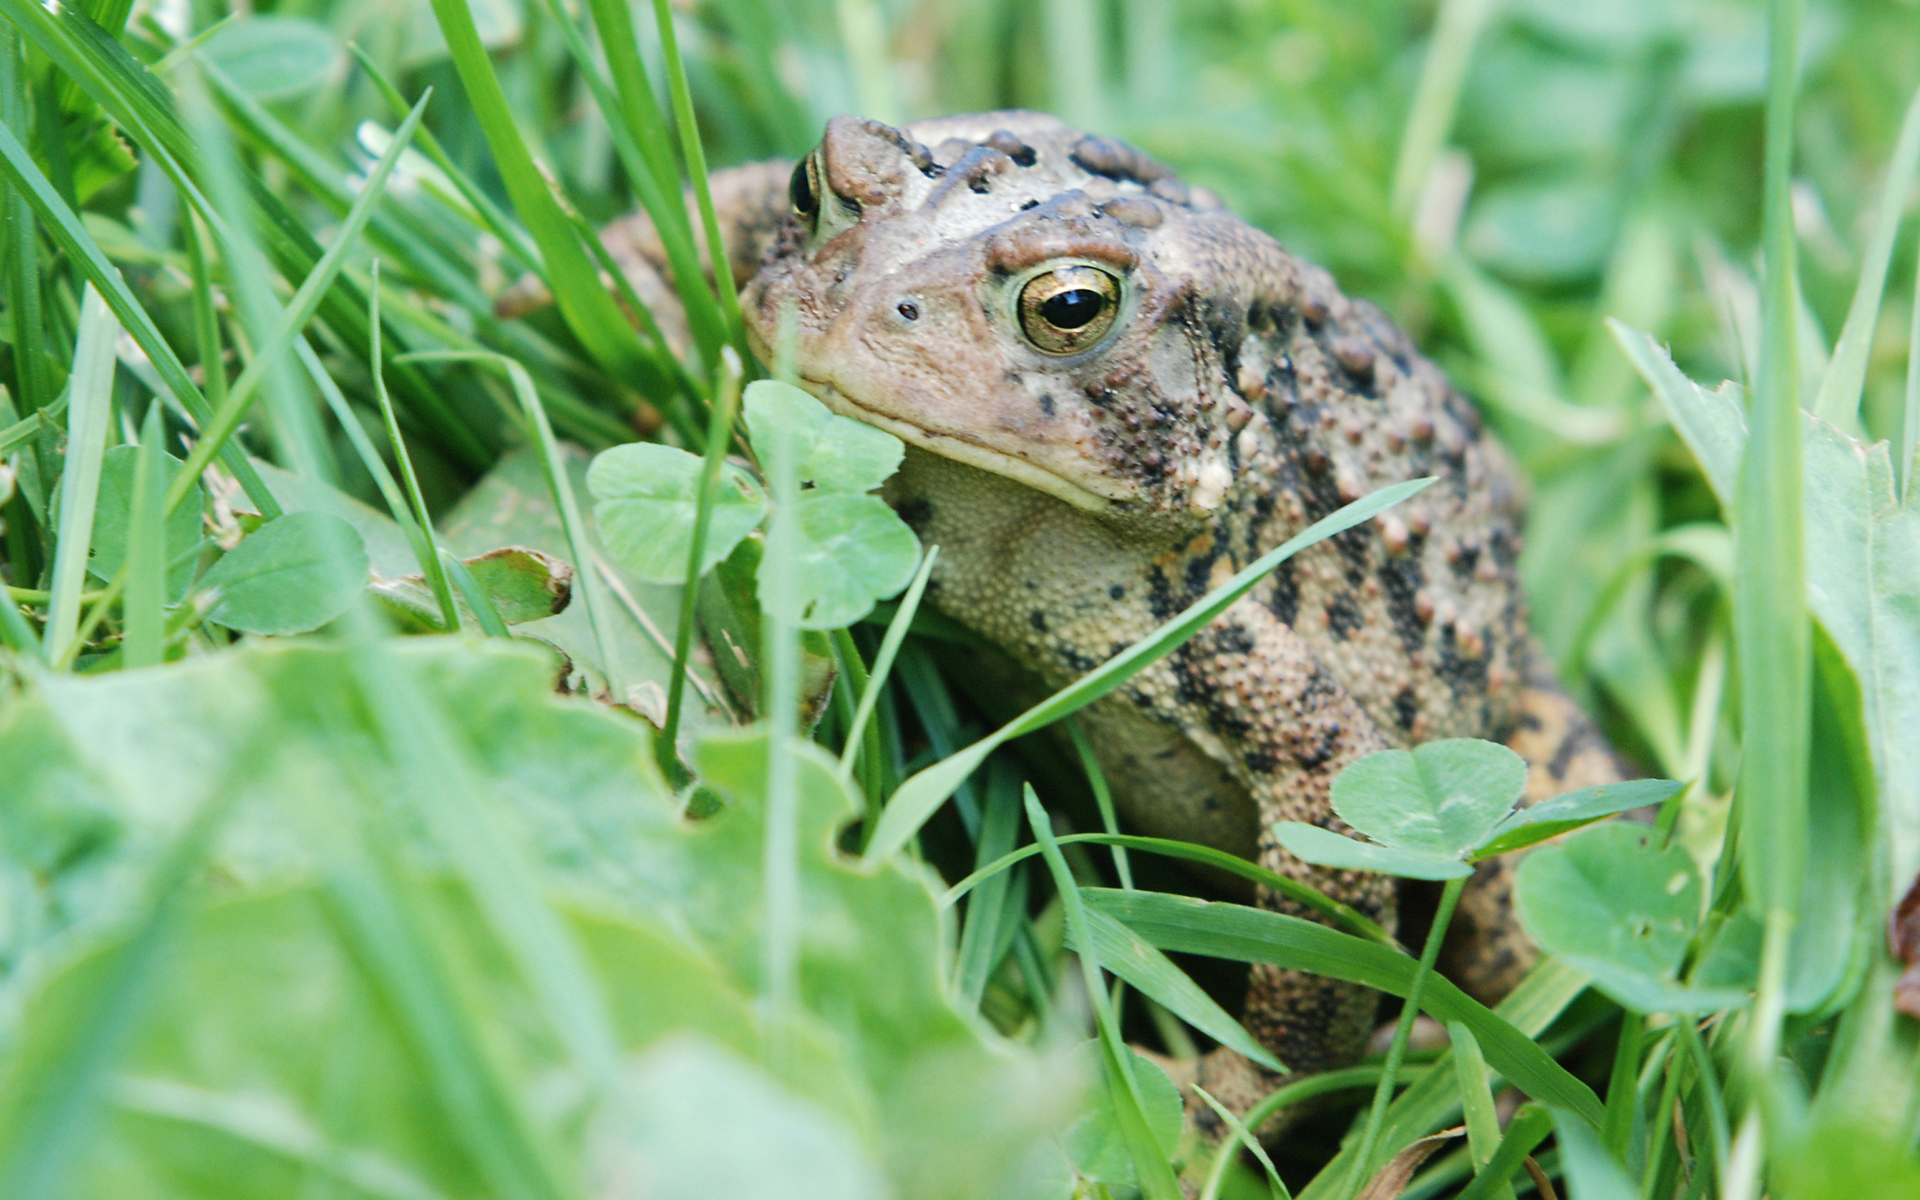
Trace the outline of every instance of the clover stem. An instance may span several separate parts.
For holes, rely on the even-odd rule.
[[[1393,1095],[1397,1076],[1407,1050],[1426,980],[1432,972],[1447,928],[1469,876],[1447,880],[1408,991],[1360,1141],[1346,1195],[1356,1197],[1367,1177],[1367,1168]]]

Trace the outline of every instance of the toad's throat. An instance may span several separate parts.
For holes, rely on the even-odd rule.
[[[1104,478],[1073,477],[1028,458],[994,448],[964,435],[930,430],[865,403],[839,390],[832,382],[802,377],[800,384],[834,412],[886,431],[923,450],[979,469],[1052,496],[1082,510],[1112,516],[1135,508],[1137,498],[1124,487]]]

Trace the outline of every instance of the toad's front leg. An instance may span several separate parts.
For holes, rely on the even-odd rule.
[[[1270,829],[1276,821],[1297,819],[1348,834],[1351,830],[1333,814],[1330,797],[1334,777],[1358,757],[1390,747],[1376,725],[1295,632],[1259,603],[1244,599],[1136,683],[1131,699],[1162,722],[1174,724],[1230,774],[1254,801],[1259,825],[1258,856],[1262,865],[1346,903],[1391,930],[1395,920],[1395,887],[1392,878],[1370,873],[1334,870],[1305,863],[1279,846]],[[1349,1064],[1360,1056],[1373,1025],[1378,996],[1367,988],[1294,970],[1256,964],[1251,973],[1243,1020],[1249,1031],[1295,1074],[1307,1074]],[[1242,1110],[1279,1081],[1232,1052],[1218,1049],[1199,1064],[1199,1083],[1229,1106]],[[1313,919],[1315,914],[1264,888],[1258,900],[1262,907]],[[1206,1105],[1189,1103],[1189,1113],[1206,1133],[1218,1122]]]

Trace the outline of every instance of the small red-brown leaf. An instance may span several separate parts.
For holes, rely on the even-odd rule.
[[[1894,1004],[1897,1011],[1920,1020],[1920,878],[1917,878],[1888,918],[1887,936],[1889,952],[1907,966],[1895,985]]]
[[[1447,1142],[1465,1133],[1465,1126],[1457,1126],[1414,1141],[1401,1150],[1380,1170],[1355,1200],[1397,1200],[1421,1164]]]

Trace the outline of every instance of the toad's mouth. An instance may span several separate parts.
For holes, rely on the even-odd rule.
[[[910,444],[934,454],[1013,481],[1056,498],[1085,511],[1107,516],[1135,508],[1137,498],[1122,486],[1103,478],[1074,477],[1021,455],[1003,451],[966,436],[929,429],[865,403],[837,388],[832,382],[802,376],[801,385],[834,412],[888,432]]]

